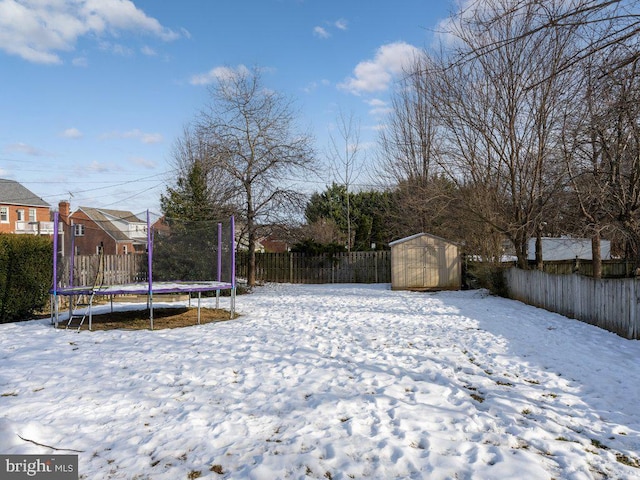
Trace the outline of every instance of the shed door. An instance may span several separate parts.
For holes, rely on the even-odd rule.
[[[409,247],[407,251],[406,280],[408,288],[429,288],[439,286],[439,260],[442,256],[441,247],[434,245],[416,246]]]

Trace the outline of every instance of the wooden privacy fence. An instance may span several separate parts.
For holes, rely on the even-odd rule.
[[[509,294],[511,298],[597,326],[629,339],[640,339],[640,281],[633,278],[605,279],[595,279],[578,275],[554,275],[539,271],[510,268],[505,273]]]
[[[390,251],[377,251],[375,252],[358,252],[316,255],[311,255],[300,253],[256,253],[256,280],[262,282],[313,283],[390,283],[391,279]],[[101,260],[99,255],[79,255],[74,257],[74,285],[92,285],[96,277],[100,262],[103,261],[103,278],[99,280],[105,285],[109,285],[147,281],[146,254],[128,254],[126,255],[104,255]],[[248,252],[238,252],[236,258],[236,273],[238,277],[247,277]],[[57,280],[64,286],[68,286],[69,280],[70,257],[63,257]]]
[[[565,275],[575,273],[592,277],[593,275],[593,265],[591,261],[587,260],[571,260],[567,261],[545,261],[543,265],[544,271],[552,274]],[[602,278],[618,278],[631,277],[635,276],[636,262],[629,260],[602,260]],[[535,262],[530,262],[530,268],[535,268]]]
[[[305,284],[318,283],[389,283],[391,279],[391,264],[389,251],[375,251],[371,252],[359,252],[313,255],[302,253],[256,253],[256,280],[262,282],[299,283]],[[236,259],[237,267],[237,275],[246,279],[249,256],[247,252],[239,252]]]
[[[104,285],[113,285],[147,281],[146,253],[133,253],[124,255],[87,255],[76,255],[73,260],[74,268],[73,281],[74,285],[93,285],[102,261],[102,278],[98,278],[98,283]],[[58,280],[62,286],[69,286],[71,257],[63,258],[58,276]]]

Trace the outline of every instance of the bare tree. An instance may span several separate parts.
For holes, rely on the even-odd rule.
[[[184,127],[182,135],[175,140],[171,153],[175,175],[169,182],[176,185],[167,187],[167,194],[161,198],[165,213],[167,209],[172,210],[174,215],[180,211],[182,216],[188,216],[191,220],[207,218],[220,218],[233,214],[233,203],[236,193],[232,187],[233,183],[227,172],[213,167],[213,153],[201,132],[190,125]],[[188,181],[200,183],[202,187],[201,198],[197,201],[189,196],[194,197],[194,185],[187,185]],[[199,178],[194,178],[194,171]],[[194,210],[188,214],[187,209]]]
[[[351,112],[347,117],[341,110],[337,118],[336,127],[337,137],[332,133],[329,134],[329,157],[332,163],[335,177],[338,184],[345,186],[346,192],[347,247],[347,251],[350,252],[353,244],[352,233],[352,224],[351,205],[350,198],[354,183],[357,181],[362,171],[363,162],[360,156],[360,126],[359,122]]]
[[[457,38],[456,49],[446,57],[439,71],[429,76],[439,81],[433,106],[438,114],[444,140],[442,145],[441,166],[458,185],[466,208],[512,242],[521,268],[527,268],[527,239],[541,234],[541,228],[555,194],[564,184],[559,145],[562,107],[570,98],[563,67],[566,58],[573,54],[572,30],[542,31],[525,35],[542,7],[537,2],[514,9],[511,0],[487,0],[452,30]],[[545,8],[551,8],[557,1],[545,2]],[[461,56],[472,60],[459,63]]]
[[[247,280],[250,287],[255,284],[255,251],[258,227],[295,209],[302,208],[304,197],[294,182],[314,167],[315,160],[311,136],[300,130],[296,123],[296,115],[291,99],[263,86],[260,69],[255,68],[250,71],[242,70],[220,78],[210,91],[211,103],[198,119],[198,130],[204,137],[211,156],[212,167],[222,172],[229,181],[235,193],[235,200],[243,216],[249,254],[248,276]]]
[[[593,267],[594,277],[600,278],[602,270],[600,252],[601,238],[605,232],[614,237],[623,237],[625,256],[632,256],[640,266],[640,226],[637,221],[640,208],[640,87],[637,77],[638,63],[634,62],[623,67],[612,69],[609,65],[620,62],[614,49],[594,59],[583,69],[581,102],[576,102],[575,110],[565,134],[565,152],[567,169],[571,183],[571,191],[584,228],[592,238]]]
[[[640,0],[571,0],[562,2],[537,0],[513,0],[505,9],[498,11],[487,9],[490,14],[483,19],[483,28],[490,29],[505,18],[526,15],[528,19],[528,26],[517,35],[512,37],[499,38],[459,57],[458,61],[464,62],[503,48],[509,44],[522,42],[528,37],[533,37],[566,28],[571,31],[580,30],[580,40],[573,55],[565,58],[559,67],[560,71],[571,69],[584,62],[590,62],[591,57],[598,56],[615,46],[624,47],[624,54],[616,56],[616,61],[608,64],[607,74],[637,61],[640,53],[637,40],[640,33]],[[481,2],[474,2],[455,16],[453,23],[464,23],[468,17],[473,17],[478,10],[483,8]],[[535,11],[534,17],[529,15],[529,11]]]
[[[433,104],[434,79],[430,75],[436,71],[431,67],[431,59],[426,56],[417,59],[399,82],[392,99],[392,110],[379,137],[379,174],[385,188],[393,188],[393,207],[388,215],[399,235],[427,231],[441,235],[450,236],[448,222],[451,218],[452,194],[451,183],[444,177],[438,161],[439,147],[438,125]]]

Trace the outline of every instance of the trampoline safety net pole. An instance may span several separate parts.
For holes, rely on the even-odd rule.
[[[152,269],[153,247],[153,239],[152,230],[150,224],[150,215],[148,209],[146,213],[147,215],[146,219],[147,221],[147,245],[148,267],[148,293],[149,305],[150,317],[149,315],[150,323],[150,329],[153,330],[153,290]]]
[[[57,271],[58,235],[58,226],[59,212],[54,212],[54,219],[53,254],[53,276],[52,295],[50,299],[51,303],[51,324],[54,324],[57,329],[58,325],[58,315],[57,288]]]
[[[222,275],[222,223],[218,223],[217,226],[217,281],[221,283]],[[216,292],[216,309],[219,309],[220,293],[219,288]]]
[[[236,254],[235,231],[235,217],[231,216],[231,277],[231,309],[230,307],[231,314],[231,318],[233,318],[235,313],[236,281],[236,267],[235,260]]]
[[[75,227],[72,220],[71,222],[71,228],[70,232],[71,242],[71,246],[69,254],[70,267],[69,268],[69,286],[74,287],[74,280],[75,258]]]

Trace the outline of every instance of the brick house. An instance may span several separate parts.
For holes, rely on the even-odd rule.
[[[0,179],[0,233],[23,234],[30,234],[53,235],[53,223],[50,217],[50,205],[41,198],[16,181],[5,179]]]
[[[65,251],[74,251],[76,255],[89,255],[99,253],[102,248],[104,254],[128,254],[136,252],[145,252],[147,240],[147,222],[128,211],[85,207],[80,207],[71,214],[68,202],[60,202],[59,207],[60,220],[67,225],[70,234],[66,235]]]

